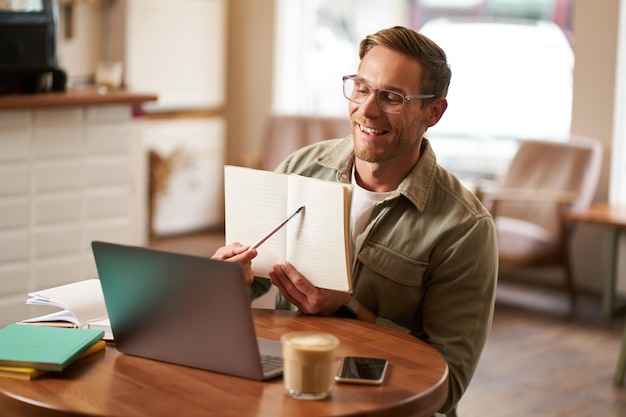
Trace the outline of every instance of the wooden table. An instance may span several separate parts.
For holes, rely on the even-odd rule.
[[[577,211],[573,211],[568,214],[569,221],[598,225],[606,227],[607,231],[607,242],[606,265],[604,282],[603,301],[603,309],[606,315],[610,316],[625,308],[625,304],[619,304],[616,293],[616,281],[618,254],[618,241],[619,233],[626,231],[626,207],[615,206],[605,202],[593,204],[588,210]]]
[[[608,203],[596,203],[587,210],[572,212],[568,215],[570,220],[580,222],[599,225],[607,227],[607,237],[608,251],[606,257],[606,265],[605,286],[603,294],[603,308],[605,313],[609,316],[623,310],[626,306],[623,302],[619,302],[616,292],[616,281],[618,254],[618,239],[620,233],[626,231],[626,207],[615,206]],[[614,377],[614,381],[617,386],[623,384],[626,371],[626,330],[625,328],[622,344]]]
[[[433,348],[418,339],[384,327],[354,320],[308,316],[292,312],[254,309],[254,318],[258,336],[276,340],[287,331],[320,331],[333,334],[339,337],[338,357],[351,355],[383,357],[389,360],[387,376],[382,386],[337,384],[330,398],[322,401],[305,401],[292,399],[284,393],[281,377],[268,382],[259,382],[120,354],[112,345],[101,352],[76,362],[60,374],[49,373],[30,382],[0,377],[0,408],[2,416],[74,416],[81,415],[138,417],[215,415],[225,417],[264,416],[430,416],[441,407],[447,397],[448,389],[448,367],[441,355]]]

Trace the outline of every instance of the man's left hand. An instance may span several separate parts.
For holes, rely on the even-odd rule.
[[[305,314],[330,316],[340,307],[348,302],[350,298],[350,294],[343,292],[318,288],[312,285],[305,277],[300,274],[292,264],[286,262],[274,265],[273,270],[269,273],[271,283],[274,284],[288,301],[296,306]]]

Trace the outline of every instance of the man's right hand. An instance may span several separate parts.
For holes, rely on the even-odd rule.
[[[237,242],[235,242],[219,248],[211,257],[211,259],[223,260],[226,261],[239,263],[243,267],[246,284],[249,285],[253,282],[254,278],[251,267],[251,263],[258,253],[256,249],[251,249],[249,245],[243,245]]]

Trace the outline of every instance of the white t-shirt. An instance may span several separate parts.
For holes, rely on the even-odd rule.
[[[367,224],[376,205],[382,201],[393,192],[372,192],[360,187],[357,183],[355,176],[355,171],[353,168],[351,182],[353,186],[352,194],[350,220],[351,240],[351,253],[353,257],[357,236],[363,232]]]

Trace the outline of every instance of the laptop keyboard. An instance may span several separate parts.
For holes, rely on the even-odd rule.
[[[282,357],[265,354],[261,355],[261,361],[264,374],[265,373],[271,372],[277,369],[281,369],[283,365],[283,361]]]

